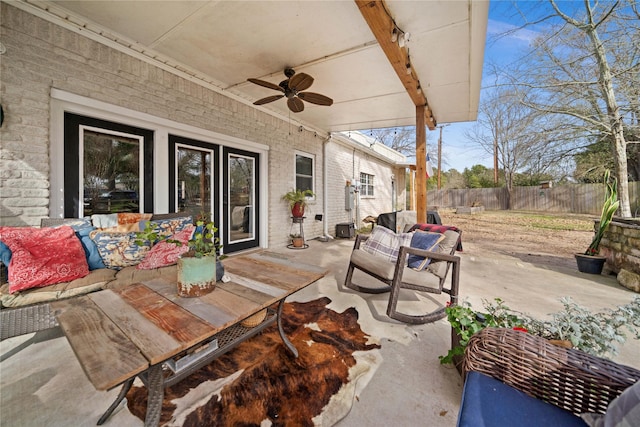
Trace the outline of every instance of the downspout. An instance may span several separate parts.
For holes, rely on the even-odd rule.
[[[326,241],[333,238],[329,235],[328,224],[328,193],[329,189],[328,178],[328,165],[326,149],[327,143],[332,139],[332,135],[330,132],[329,135],[323,142],[323,240]]]

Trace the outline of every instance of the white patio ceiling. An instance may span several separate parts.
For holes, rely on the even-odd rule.
[[[277,84],[285,78],[283,70],[288,67],[313,76],[316,82],[307,90],[330,96],[334,101],[332,106],[319,106],[306,102],[304,112],[290,114],[283,99],[258,107],[328,132],[412,125],[416,124],[416,107],[353,0],[329,1],[74,1],[36,2],[37,7],[46,8],[86,32],[101,33],[123,45],[189,73],[248,103],[279,92],[247,82],[247,78],[257,78]],[[437,123],[474,121],[477,114],[489,2],[468,0],[418,1],[386,0],[386,9],[401,30],[411,35],[407,46],[411,64]]]

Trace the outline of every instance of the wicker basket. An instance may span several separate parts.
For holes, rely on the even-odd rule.
[[[251,328],[257,326],[261,323],[263,322],[266,317],[267,313],[267,309],[264,309],[245,319],[240,323],[244,327]]]

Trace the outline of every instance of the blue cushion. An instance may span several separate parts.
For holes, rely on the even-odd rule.
[[[8,246],[1,241],[0,242],[0,261],[7,267],[8,267],[12,256],[12,253]]]
[[[95,242],[91,239],[89,235],[91,231],[95,230],[95,227],[89,226],[76,231],[75,234],[79,239],[83,247],[88,264],[89,270],[94,270],[103,268],[107,268],[106,267],[101,257]]]
[[[480,373],[472,371],[467,374],[464,386],[457,427],[517,427],[568,426],[585,427],[586,425],[582,419],[570,412],[532,397],[495,379]]]
[[[438,243],[446,237],[442,233],[436,233],[419,231],[415,231],[412,237],[410,247],[430,251],[437,247]],[[430,262],[430,258],[426,258],[418,255],[410,254],[408,257],[408,267],[420,271],[424,269]]]

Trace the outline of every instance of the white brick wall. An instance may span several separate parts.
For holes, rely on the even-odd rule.
[[[268,163],[269,186],[262,185],[262,191],[268,191],[268,206],[263,208],[269,215],[268,233],[270,246],[287,245],[291,222],[287,204],[281,200],[281,195],[294,186],[294,150],[315,155],[316,164],[315,175],[316,201],[307,206],[305,234],[308,239],[322,234],[323,224],[314,220],[315,214],[323,214],[330,222],[330,233],[335,230],[334,224],[348,219],[344,210],[344,181],[351,176],[351,153],[334,147],[330,154],[329,185],[338,189],[329,201],[329,212],[323,212],[322,153],[323,137],[307,130],[300,132],[296,126],[224,96],[208,88],[46,21],[3,2],[0,6],[0,38],[7,51],[0,58],[0,94],[5,114],[5,122],[0,131],[0,225],[38,225],[41,217],[49,215],[50,163],[49,157],[51,88],[202,129],[269,146]],[[372,212],[389,211],[392,206],[388,194],[381,193],[379,199],[367,201],[367,212],[361,212],[361,218]],[[362,159],[362,166],[369,168],[376,174],[384,174],[384,165],[378,161]],[[162,170],[163,165],[156,165],[156,170]]]

